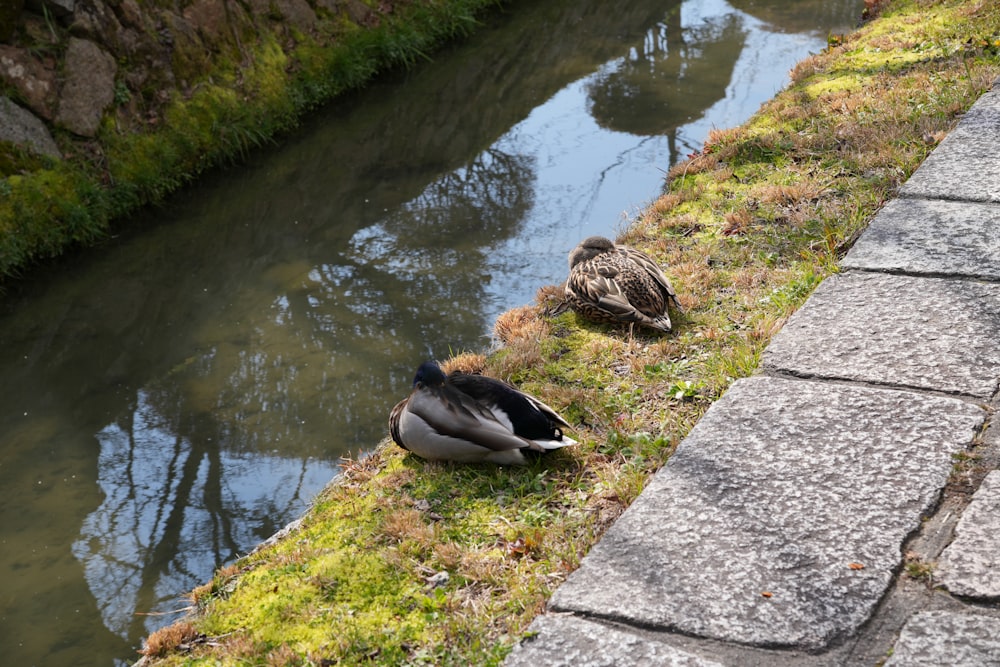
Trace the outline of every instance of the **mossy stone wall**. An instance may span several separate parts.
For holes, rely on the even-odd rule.
[[[38,262],[99,238],[136,207],[159,200],[210,167],[242,157],[246,151],[295,125],[305,112],[334,96],[362,84],[382,69],[413,62],[443,42],[473,30],[480,16],[499,0],[33,0],[26,5],[3,3],[3,11],[15,17],[0,28],[0,185],[0,283]]]

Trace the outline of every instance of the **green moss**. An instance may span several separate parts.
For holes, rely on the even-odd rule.
[[[0,141],[0,176],[4,177],[19,173],[35,171],[43,168],[46,160],[20,147],[7,141]]]
[[[99,190],[88,180],[86,173],[57,167],[8,177],[0,194],[0,231],[6,241],[0,253],[0,271],[11,273],[28,261],[56,256],[68,245],[89,242],[105,233],[106,215],[106,204]],[[59,220],[59,225],[52,227],[51,220]]]
[[[549,506],[560,483],[559,477],[576,473],[534,467],[510,471],[476,467],[436,466],[430,475],[416,473],[412,461],[386,453],[383,484],[371,493],[349,499],[335,489],[319,501],[295,539],[282,541],[253,556],[232,592],[219,585],[203,630],[217,636],[234,637],[223,660],[237,664],[243,646],[262,656],[279,646],[290,646],[300,654],[342,660],[344,664],[361,664],[373,659],[380,664],[401,664],[422,659],[435,664],[498,664],[503,649],[484,643],[475,617],[463,617],[463,605],[473,601],[500,616],[534,613],[536,596],[550,592],[543,576],[516,598],[495,599],[490,589],[508,585],[510,577],[552,572],[550,561],[534,561],[528,554],[543,551],[541,528],[556,514]],[[456,572],[442,587],[428,585],[428,575],[446,569]],[[452,560],[451,545],[474,554],[465,569]],[[424,516],[413,507],[419,499],[442,513],[437,520]],[[498,521],[497,503],[511,507],[513,520]],[[374,531],[386,535],[379,548],[372,548],[370,537]],[[459,488],[466,492],[459,498],[448,490]],[[564,554],[576,563],[577,553]],[[568,542],[552,543],[561,548]]]
[[[812,99],[816,99],[832,93],[845,92],[850,92],[856,90],[862,83],[861,79],[851,76],[835,76],[837,77],[823,78],[818,77],[808,85],[803,87],[803,91]]]

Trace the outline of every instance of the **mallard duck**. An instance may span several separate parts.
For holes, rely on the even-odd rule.
[[[427,460],[445,460],[469,463],[488,462],[504,465],[525,464],[524,451],[544,452],[577,443],[561,432],[570,425],[553,410],[536,398],[507,383],[486,376],[454,372],[446,376],[437,363],[428,360],[418,367],[410,395],[395,406],[390,413],[389,425],[392,438],[398,445]]]
[[[620,323],[636,323],[659,331],[670,332],[672,327],[668,312],[668,304],[683,312],[668,278],[654,260],[639,250],[615,244],[605,237],[593,236],[582,241],[569,255],[570,274],[564,289],[566,299],[571,307],[586,318],[601,322]]]

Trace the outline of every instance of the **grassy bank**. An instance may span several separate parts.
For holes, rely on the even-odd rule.
[[[125,113],[130,93],[121,87],[118,107],[106,113],[96,139],[83,140],[63,131],[56,133],[66,159],[41,158],[6,142],[0,142],[0,284],[34,263],[103,238],[114,223],[146,204],[157,202],[210,167],[238,160],[251,150],[295,126],[305,113],[338,94],[363,84],[379,71],[416,62],[443,42],[473,30],[481,13],[499,4],[499,0],[414,0],[410,2],[370,2],[375,8],[362,26],[345,16],[321,14],[315,35],[296,33],[293,41],[284,40],[279,32],[255,34],[255,39],[215,54],[177,53],[177,78],[186,82],[183,88],[159,90],[149,96],[158,103],[143,111],[141,122]]]
[[[742,127],[712,132],[701,151],[669,171],[669,191],[639,216],[621,239],[664,260],[688,314],[677,319],[676,334],[660,337],[587,323],[572,314],[548,315],[559,291],[543,286],[537,302],[501,315],[495,329],[506,345],[487,356],[472,352],[448,360],[448,364],[509,379],[558,409],[572,423],[580,444],[519,469],[426,463],[385,442],[370,457],[347,464],[344,475],[322,493],[306,516],[284,535],[217,573],[213,580],[193,592],[191,615],[148,638],[147,664],[305,665],[372,664],[494,665],[500,663],[551,594],[613,520],[626,508],[707,408],[737,378],[751,375],[768,340],[824,277],[836,271],[836,263],[871,218],[1000,73],[1000,5],[986,0],[898,0],[886,3],[881,16],[794,68],[792,84]]]

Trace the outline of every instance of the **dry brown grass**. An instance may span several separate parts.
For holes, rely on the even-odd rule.
[[[260,652],[259,644],[255,641],[245,632],[235,632],[226,636],[220,640],[220,646],[224,655],[228,656],[237,660],[254,656]]]
[[[549,332],[549,325],[540,315],[539,308],[535,306],[524,306],[514,308],[503,313],[496,319],[494,326],[494,333],[499,340],[506,345],[510,345],[521,339],[536,340],[546,336]]]
[[[446,570],[452,570],[460,564],[466,551],[459,545],[452,542],[439,542],[433,546],[433,553],[437,566]]]
[[[682,194],[672,193],[668,193],[659,197],[652,205],[648,211],[660,216],[665,216],[678,206],[687,200]]]
[[[420,511],[414,509],[404,508],[394,510],[386,516],[382,529],[386,536],[399,542],[412,541],[422,547],[431,548],[435,539],[435,530],[433,526],[426,523]]]
[[[440,363],[443,373],[448,374],[455,371],[468,374],[482,374],[486,365],[486,357],[484,354],[467,352],[456,355]]]
[[[153,657],[163,656],[170,652],[182,649],[187,644],[201,635],[192,623],[182,620],[156,631],[148,636],[141,652],[144,656]]]
[[[536,305],[540,308],[542,313],[546,316],[552,316],[557,315],[571,308],[565,298],[565,283],[557,285],[544,285],[537,290],[534,299]]]
[[[721,233],[726,236],[732,236],[744,233],[748,228],[753,219],[752,213],[745,209],[728,212],[724,215],[725,223],[721,229]]]
[[[767,184],[757,189],[755,193],[761,202],[767,204],[776,204],[789,205],[818,200],[824,189],[823,187],[809,180],[792,184]]]
[[[215,589],[215,585],[213,581],[211,581],[196,587],[190,592],[188,596],[192,603],[196,605],[209,599]]]
[[[205,601],[218,590],[219,586],[239,574],[244,569],[239,565],[234,563],[221,567],[215,574],[212,580],[192,590],[189,597],[192,601],[196,605]]]
[[[542,339],[537,336],[524,336],[511,339],[504,349],[504,354],[495,359],[491,359],[490,365],[494,376],[506,380],[521,374],[526,370],[538,368],[543,365],[545,358],[542,351]]]
[[[266,663],[267,667],[298,667],[305,664],[303,657],[299,655],[296,651],[286,644],[282,644],[268,652],[266,659]]]

